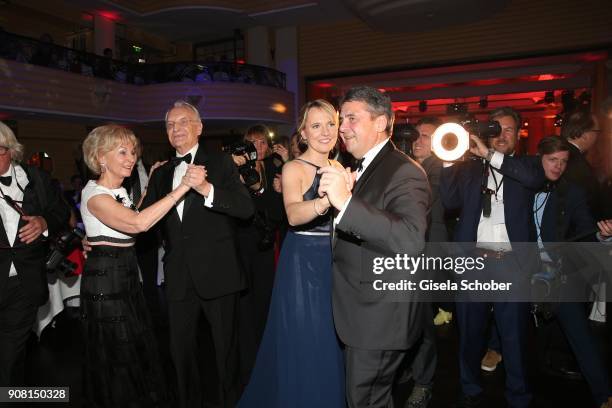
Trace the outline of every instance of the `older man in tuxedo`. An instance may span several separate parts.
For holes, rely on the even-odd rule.
[[[0,122],[0,298],[0,386],[24,385],[24,370],[26,342],[34,324],[38,308],[48,300],[48,291],[45,265],[49,248],[44,236],[60,232],[68,224],[69,208],[61,198],[58,190],[53,187],[49,176],[41,170],[20,163],[23,155],[23,146],[17,140],[9,127]]]
[[[237,342],[236,334],[238,293],[244,288],[244,279],[239,264],[235,243],[235,219],[247,219],[253,214],[254,208],[248,192],[240,181],[237,169],[230,156],[223,153],[205,151],[198,141],[204,127],[198,110],[188,102],[178,101],[167,111],[165,122],[169,142],[176,150],[176,157],[156,170],[151,177],[143,204],[144,209],[171,191],[179,183],[189,163],[204,166],[203,182],[178,203],[175,210],[168,213],[160,223],[166,252],[164,259],[166,290],[169,314],[171,353],[177,373],[180,407],[201,407],[203,403],[201,369],[198,365],[196,341],[199,317],[203,314],[210,327],[215,350],[219,382],[219,405],[223,407],[233,407],[237,399],[238,376]]]
[[[370,87],[356,87],[348,91],[341,103],[339,132],[348,150],[358,161],[357,171],[350,175],[330,166],[321,169],[320,196],[327,196],[331,204],[338,212],[334,220],[335,230],[333,248],[333,312],[337,333],[346,347],[346,379],[347,399],[350,407],[391,407],[391,388],[396,371],[407,351],[422,336],[423,308],[419,302],[392,301],[383,294],[378,294],[378,300],[372,301],[371,265],[363,265],[364,259],[395,254],[419,255],[424,248],[431,194],[426,175],[418,164],[396,149],[390,139],[393,123],[393,113],[389,97]],[[365,270],[370,267],[370,276]]]

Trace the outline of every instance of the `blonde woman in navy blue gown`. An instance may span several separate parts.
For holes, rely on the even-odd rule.
[[[332,105],[322,99],[306,103],[302,110],[298,131],[301,136],[301,142],[308,146],[303,154],[283,167],[282,184],[284,204],[291,229],[286,236],[279,260],[267,324],[251,378],[238,407],[243,408],[314,408],[345,408],[344,369],[342,354],[333,323],[331,299],[332,270],[331,247],[331,219],[328,199],[317,195],[320,176],[317,172],[318,168],[332,164],[341,168],[340,164],[329,159],[330,151],[335,147],[338,133],[338,115]]]

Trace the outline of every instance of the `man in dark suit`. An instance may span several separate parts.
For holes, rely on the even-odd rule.
[[[346,347],[346,387],[348,406],[353,407],[391,407],[391,388],[397,370],[408,349],[422,337],[422,305],[417,302],[391,300],[391,293],[381,292],[373,294],[372,267],[371,260],[375,257],[392,257],[396,254],[419,255],[424,247],[431,193],[426,176],[418,164],[396,149],[389,140],[393,124],[393,113],[389,97],[370,87],[357,87],[350,89],[341,102],[340,133],[347,150],[360,162],[356,172],[350,175],[331,166],[323,168],[319,194],[327,196],[332,206],[339,212],[334,220],[335,228],[333,251],[333,312],[337,333]]]
[[[236,331],[238,294],[244,287],[244,281],[235,244],[235,218],[246,219],[254,213],[253,205],[247,190],[240,181],[237,169],[230,156],[219,152],[206,152],[198,143],[203,127],[199,113],[195,107],[185,101],[177,101],[166,114],[166,128],[170,144],[176,149],[177,157],[159,168],[152,174],[143,204],[145,208],[167,194],[179,183],[188,163],[202,166],[202,183],[177,204],[176,209],[168,213],[160,224],[166,252],[164,259],[166,290],[169,314],[171,352],[177,373],[180,407],[201,407],[203,402],[201,369],[198,365],[196,337],[199,319],[202,313],[209,323],[215,350],[219,380],[220,406],[233,407],[237,398],[237,384],[238,364]]]
[[[24,385],[24,369],[26,342],[34,324],[38,308],[48,300],[48,290],[45,264],[49,249],[44,237],[60,232],[68,224],[69,208],[62,199],[58,190],[53,187],[49,176],[39,169],[20,164],[23,154],[23,145],[19,144],[10,128],[0,122],[0,214],[1,218],[0,231],[0,386],[11,386]]]
[[[431,138],[437,127],[443,123],[436,117],[422,117],[415,126],[418,136],[412,144],[412,156],[423,168],[427,175],[432,194],[432,203],[426,236],[426,242],[448,242],[449,238],[446,223],[445,211],[439,197],[439,183],[442,166],[442,161],[431,152]],[[412,361],[411,370],[414,386],[409,397],[406,402],[405,408],[426,408],[432,396],[433,383],[437,362],[436,334],[434,324],[433,305],[426,305],[424,316],[424,333],[422,341]],[[426,247],[425,254],[440,255],[435,253],[436,249]],[[448,312],[440,308],[440,313],[444,313],[448,316]],[[450,306],[446,304],[442,306],[448,310]]]
[[[562,271],[564,278],[564,288],[570,288],[569,292],[588,293],[589,280],[579,272],[583,260],[574,251],[580,252],[585,250],[584,245],[574,249],[571,243],[561,246],[557,243],[580,236],[584,241],[612,240],[612,220],[603,220],[596,223],[589,209],[585,190],[569,181],[563,177],[569,161],[571,146],[565,139],[554,136],[542,138],[538,146],[547,180],[545,188],[536,193],[533,208],[538,244],[541,248],[540,256],[542,263],[541,271]],[[566,338],[580,368],[582,374],[589,386],[594,400],[598,407],[606,408],[612,406],[612,391],[609,384],[609,378],[605,362],[597,341],[590,329],[584,303],[562,300],[554,308],[555,319],[549,320],[538,326],[541,348],[540,353],[544,362],[554,361],[556,354],[563,355],[566,350],[558,346],[558,338]]]
[[[454,231],[454,242],[476,242],[478,252],[476,256],[486,257],[484,272],[501,276],[516,276],[517,272],[525,268],[522,257],[513,253],[512,243],[527,242],[536,234],[531,212],[534,190],[544,183],[544,174],[539,159],[532,157],[514,157],[515,147],[518,141],[521,122],[520,115],[511,108],[500,108],[490,113],[490,119],[499,122],[501,129],[500,135],[489,140],[490,149],[474,135],[469,136],[475,144],[469,152],[482,159],[470,160],[454,164],[445,162],[440,179],[440,196],[443,204],[448,210],[460,209],[460,218]],[[500,335],[502,354],[505,362],[506,376],[506,397],[511,408],[527,408],[532,397],[526,380],[525,351],[526,334],[529,312],[528,303],[497,302],[493,304],[495,322]],[[460,337],[459,353],[462,394],[458,403],[458,407],[479,407],[482,403],[480,376],[481,360],[486,338],[485,334],[492,304],[480,302],[456,302],[456,314]]]
[[[600,187],[596,176],[586,157],[588,153],[595,145],[598,137],[601,130],[597,116],[587,111],[580,110],[575,112],[568,114],[564,121],[561,131],[561,137],[567,140],[570,144],[570,157],[564,177],[568,180],[585,189],[589,206],[595,218],[601,217],[603,209],[600,204]]]

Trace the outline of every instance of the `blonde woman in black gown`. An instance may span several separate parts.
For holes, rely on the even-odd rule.
[[[168,395],[149,313],[146,307],[138,272],[134,247],[135,235],[147,230],[163,217],[191,187],[200,183],[203,176],[203,169],[190,165],[180,185],[165,197],[141,212],[137,211],[126,191],[121,185],[125,177],[129,177],[136,162],[137,140],[131,130],[115,125],[96,127],[87,137],[82,145],[86,164],[99,178],[88,182],[82,192],[81,213],[87,236],[92,248],[85,263],[81,286],[81,316],[84,333],[85,353],[83,380],[84,407],[156,407],[169,405]]]

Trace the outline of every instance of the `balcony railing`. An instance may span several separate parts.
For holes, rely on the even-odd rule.
[[[286,89],[286,77],[284,73],[268,68],[259,66],[229,62],[182,62],[149,64],[124,62],[60,46],[50,43],[6,32],[0,30],[0,58],[67,71],[79,74],[139,85],[173,82],[231,82],[252,84]]]

